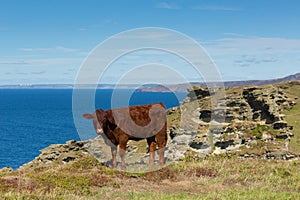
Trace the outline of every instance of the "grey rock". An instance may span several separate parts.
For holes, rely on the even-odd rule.
[[[192,136],[190,135],[180,135],[178,136],[174,138],[173,137],[172,143],[176,143],[178,145],[185,145],[189,144],[189,143],[191,140]]]
[[[193,87],[189,89],[188,88],[188,92],[189,92],[187,96],[191,99],[189,100],[192,101],[197,99],[201,99],[211,95],[209,90],[206,88],[199,86],[195,86]]]

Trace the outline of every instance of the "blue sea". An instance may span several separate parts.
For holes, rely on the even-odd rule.
[[[0,89],[0,168],[7,166],[17,169],[23,164],[32,160],[41,153],[38,151],[52,144],[62,144],[69,140],[81,140],[75,128],[72,111],[72,89]],[[175,94],[171,92],[166,93],[156,92],[140,92],[136,91],[131,96],[129,104],[134,105],[145,104],[159,102],[163,102],[167,108],[176,106],[186,97],[186,93],[183,92]],[[111,109],[111,101],[112,89],[100,89],[96,91],[95,100],[95,108]],[[126,96],[129,91],[120,89],[119,94]],[[90,127],[89,133],[93,131]],[[95,134],[90,137],[97,136]]]

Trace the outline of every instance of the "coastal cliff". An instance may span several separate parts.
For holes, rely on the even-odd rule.
[[[200,86],[190,87],[187,97],[180,106],[172,108],[168,110],[168,132],[169,138],[166,153],[167,162],[179,161],[188,159],[193,160],[198,160],[209,156],[222,154],[244,158],[255,158],[287,160],[299,158],[299,135],[300,128],[298,122],[298,109],[299,99],[300,81],[294,81],[275,85],[239,87],[230,87],[225,90],[226,96],[222,112],[218,108],[212,109],[211,102],[214,94],[210,94],[208,89]],[[54,144],[42,150],[40,155],[34,160],[22,166],[21,169],[33,167],[38,165],[47,164],[54,162],[67,163],[83,157],[96,157],[102,164],[109,165],[110,157],[110,150],[104,142],[100,135],[99,137],[85,141],[69,141],[65,144]],[[127,149],[127,165],[141,164],[145,166],[148,162],[147,146],[145,141],[139,142],[129,142]],[[223,115],[223,121],[219,122],[214,120],[221,118],[220,115]],[[182,115],[182,112],[188,113],[188,117]],[[213,115],[216,119],[212,120]]]
[[[10,168],[4,168],[0,170],[0,198],[5,199],[139,199],[230,199],[238,197],[245,199],[256,197],[260,199],[298,199],[300,186],[299,167],[300,161],[299,157],[300,149],[299,145],[300,137],[300,80],[272,85],[268,85],[260,87],[231,87],[226,89],[226,97],[222,102],[224,110],[212,108],[212,98],[214,93],[203,87],[194,87],[189,89],[188,96],[180,106],[168,109],[168,131],[169,139],[166,150],[166,166],[150,171],[141,171],[137,170],[130,173],[110,168],[110,151],[100,136],[96,138],[84,141],[71,140],[63,144],[54,144],[41,150],[41,154],[32,161],[25,164],[15,171]],[[126,158],[128,168],[139,166],[147,169],[148,157],[146,141],[130,142],[127,149]]]

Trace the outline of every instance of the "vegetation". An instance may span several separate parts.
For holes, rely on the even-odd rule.
[[[271,125],[267,125],[263,124],[264,125],[256,125],[254,128],[250,129],[250,128],[244,131],[247,133],[246,136],[251,138],[262,139],[264,134],[269,135],[275,136],[275,137],[280,135],[280,130],[277,130],[273,129]]]
[[[95,159],[86,157],[66,164],[53,164],[46,166],[40,166],[24,171],[8,172],[0,174],[0,194],[3,199],[105,199],[216,199],[299,199],[300,185],[300,176],[299,169],[300,161],[284,161],[251,159],[250,160],[231,157],[220,155],[197,161],[187,161],[169,165],[164,168],[157,171],[138,174],[132,174],[110,169],[102,165]]]
[[[294,135],[294,136],[291,140],[289,146],[289,150],[294,153],[299,154],[300,154],[300,85],[296,84],[293,85],[289,87],[283,89],[288,95],[291,98],[296,102],[296,104],[291,110],[287,110],[282,113],[285,114],[285,119],[288,123],[289,125],[293,126],[293,128],[292,132]],[[285,84],[282,84],[283,88]]]

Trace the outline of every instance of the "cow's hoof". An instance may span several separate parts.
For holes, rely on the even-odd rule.
[[[112,163],[112,168],[116,168],[117,167],[117,163],[115,162],[116,163]]]
[[[108,167],[112,169],[115,169],[116,167],[116,165],[111,165],[111,164],[106,167]]]

